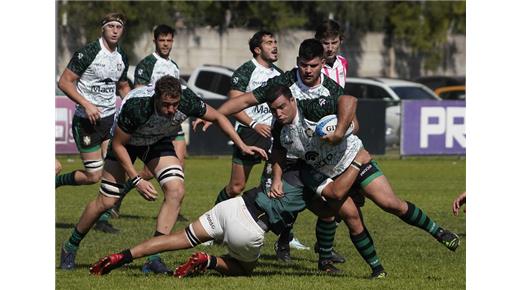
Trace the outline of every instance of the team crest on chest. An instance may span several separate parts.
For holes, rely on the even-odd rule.
[[[91,138],[88,136],[84,136],[83,138],[83,142],[86,146],[90,145],[91,141]]]

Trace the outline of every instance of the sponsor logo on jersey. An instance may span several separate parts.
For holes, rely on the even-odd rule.
[[[98,86],[92,86],[91,88],[91,92],[94,93],[104,93],[102,94],[109,93],[115,93],[115,87],[112,86],[108,87],[103,86],[96,85]]]
[[[326,100],[324,98],[320,98],[318,101],[320,106],[322,107],[326,104]]]
[[[139,76],[140,74],[140,77],[143,73],[143,69],[139,69],[137,72]]]
[[[237,84],[239,80],[239,78],[237,77],[233,77],[232,82],[234,83],[232,84]]]
[[[270,113],[270,111],[267,107],[260,105],[258,105],[253,108],[253,113],[266,114]]]
[[[77,54],[78,59],[80,59],[84,56],[83,55],[82,53],[78,53],[78,56]]]
[[[213,229],[215,229],[215,225],[212,219],[210,214],[206,213],[205,216],[208,222],[209,226]]]

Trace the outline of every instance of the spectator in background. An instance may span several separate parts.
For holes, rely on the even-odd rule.
[[[128,59],[126,54],[118,44],[123,34],[126,21],[125,15],[118,13],[109,13],[102,18],[101,25],[101,37],[75,52],[67,67],[62,74],[59,80],[58,86],[69,98],[77,104],[72,124],[74,139],[84,165],[85,170],[77,170],[56,176],[55,183],[56,188],[65,185],[84,185],[95,184],[100,180],[108,144],[111,135],[110,131],[113,125],[116,111],[116,91],[123,99],[131,89],[127,79]],[[94,228],[105,232],[116,233],[118,230],[105,220],[100,220]]]
[[[466,192],[462,192],[453,202],[452,207],[453,214],[456,216],[458,216],[460,208],[466,203]],[[466,208],[464,207],[463,211],[466,212]]]
[[[325,63],[322,68],[322,72],[337,83],[344,89],[348,70],[348,62],[345,57],[338,55],[343,39],[343,32],[339,24],[332,20],[328,20],[321,23],[316,29],[315,38],[321,42],[324,48],[325,54]]]

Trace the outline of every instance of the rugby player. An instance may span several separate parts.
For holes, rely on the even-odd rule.
[[[229,100],[221,106],[218,110],[225,115],[233,114],[246,108],[260,104],[265,102],[268,94],[274,87],[282,85],[288,87],[291,91],[292,95],[297,99],[313,99],[325,96],[336,99],[343,94],[343,88],[336,83],[322,72],[322,68],[325,62],[323,45],[316,39],[307,39],[300,44],[298,56],[296,60],[297,67],[278,76],[270,78],[265,85],[257,88],[251,92],[246,93]],[[343,257],[334,251],[332,246],[322,247],[320,241],[329,241],[333,241],[337,226],[334,217],[328,218],[319,218],[316,224],[316,234],[318,242],[318,252],[319,256],[318,265],[318,269],[328,272],[336,272],[340,271],[334,267],[332,263],[345,261]],[[286,238],[282,235],[278,242],[276,250],[278,257],[283,256],[290,256],[288,244],[291,238]],[[349,121],[355,120],[355,98],[347,95]],[[329,142],[337,142],[341,138],[330,134],[323,139]],[[330,244],[327,242],[323,242],[323,244]],[[286,253],[280,253],[281,250]]]
[[[259,154],[267,158],[265,151],[256,147],[245,145],[235,131],[227,118],[206,104],[189,89],[181,90],[180,81],[172,76],[166,75],[159,79],[153,87],[148,86],[135,89],[130,92],[118,116],[114,136],[111,143],[104,167],[101,184],[97,198],[88,203],[70,237],[62,246],[60,265],[61,269],[73,269],[75,265],[75,257],[80,243],[96,220],[103,212],[112,207],[125,191],[125,175],[129,177],[136,188],[143,198],[149,201],[155,201],[158,195],[152,184],[139,176],[133,165],[134,161],[138,157],[152,170],[164,193],[164,199],[157,217],[156,230],[154,236],[168,235],[176,222],[182,200],[184,196],[184,173],[171,142],[172,133],[178,131],[181,123],[189,117],[196,117],[217,123],[222,129],[241,150],[248,154]],[[170,273],[157,254],[150,262],[150,269],[156,273]]]
[[[212,269],[224,275],[234,276],[251,274],[257,263],[264,240],[265,232],[271,231],[278,235],[288,223],[292,223],[298,212],[310,205],[314,207],[316,212],[333,215],[332,209],[326,206],[321,198],[315,198],[315,194],[307,195],[310,191],[304,192],[299,176],[299,169],[291,170],[289,167],[283,175],[284,196],[280,198],[269,198],[269,189],[260,186],[247,191],[241,196],[220,202],[183,230],[165,236],[155,237],[143,242],[136,246],[104,257],[90,267],[90,274],[104,275],[134,260],[154,253],[192,248],[204,242],[212,240],[221,240],[228,250],[228,254],[221,256],[210,255],[204,252],[196,252],[182,265],[176,268],[173,276],[180,277],[188,276]],[[345,171],[342,177],[342,186],[348,188],[355,181],[360,169],[352,167]],[[362,153],[356,158],[356,162],[365,163],[369,161],[369,155]],[[333,181],[322,192],[323,197],[333,193]]]
[[[131,89],[127,79],[128,59],[126,54],[119,45],[119,40],[123,34],[126,18],[122,13],[110,13],[103,17],[101,24],[101,37],[95,41],[88,44],[74,53],[72,58],[59,79],[58,87],[73,101],[77,103],[72,124],[72,133],[85,168],[56,176],[55,183],[56,188],[65,185],[82,185],[95,184],[100,180],[103,167],[103,160],[106,154],[108,142],[111,137],[110,131],[113,125],[116,108],[116,91],[123,99]],[[102,219],[96,224],[96,228],[105,232],[114,233],[118,232],[106,219]]]

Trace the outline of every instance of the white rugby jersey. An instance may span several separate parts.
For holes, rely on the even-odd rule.
[[[69,69],[79,76],[77,83],[77,90],[84,98],[101,110],[101,117],[109,116],[115,113],[116,109],[116,98],[117,82],[122,81],[127,81],[128,60],[127,56],[119,46],[111,53],[103,44],[101,37],[98,40],[88,44],[86,46],[75,52],[67,67]],[[76,110],[75,115],[85,118],[87,117],[85,110],[82,106],[76,104]]]
[[[325,63],[325,64],[322,68],[322,73],[326,75],[333,80],[343,88],[345,87],[345,85],[348,69],[348,63],[347,59],[342,56],[338,55],[337,55],[332,67]]]
[[[266,84],[267,80],[282,73],[280,69],[273,64],[269,69],[260,64],[253,58],[245,63],[235,70],[231,79],[231,89],[246,92],[250,92],[259,87]],[[242,110],[254,121],[261,124],[271,125],[272,119],[272,115],[267,104],[262,103],[255,106]],[[248,126],[248,124],[241,124],[238,120],[236,124],[240,124],[244,126]]]
[[[357,153],[363,146],[361,140],[356,136],[351,134],[353,126],[350,127],[342,141],[338,144],[332,145],[327,142],[322,141],[315,133],[315,129],[316,123],[304,118],[304,114],[299,103],[297,115],[292,124],[284,125],[281,129],[279,137],[279,144],[287,150],[287,156],[293,156],[303,160],[308,164],[322,173],[332,178],[340,174],[347,169],[355,157]]]
[[[154,85],[157,80],[163,76],[170,75],[178,79],[180,78],[180,71],[178,66],[171,58],[165,59],[161,57],[155,52],[146,57],[137,64],[134,76],[134,80],[135,84],[150,85]]]

